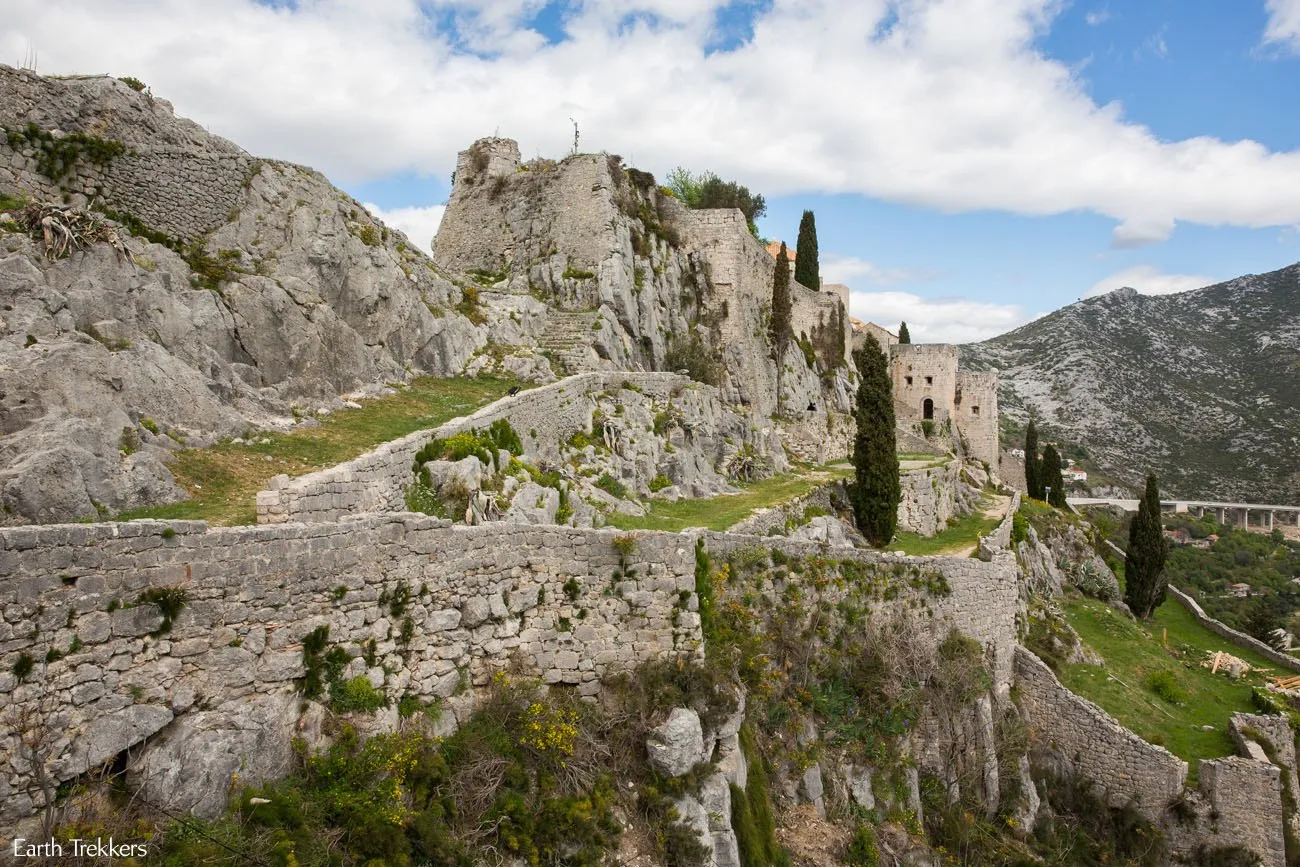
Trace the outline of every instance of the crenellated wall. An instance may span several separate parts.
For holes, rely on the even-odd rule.
[[[0,529],[0,714],[10,721],[28,713],[53,734],[46,762],[56,782],[78,775],[167,730],[173,741],[194,735],[193,726],[242,718],[250,706],[292,707],[296,680],[305,674],[303,638],[321,626],[350,659],[343,676],[366,675],[393,700],[405,695],[433,701],[485,682],[517,654],[549,684],[570,685],[584,695],[595,694],[603,674],[676,651],[696,654],[701,647],[691,540],[674,534],[639,534],[629,562],[637,577],[617,581],[616,532],[494,524],[478,527],[449,527],[445,521],[405,513],[339,522],[213,529],[200,522],[147,522]],[[0,828],[37,809],[43,798],[7,729],[0,741]],[[245,757],[178,756],[182,778],[188,765],[218,778],[223,793]],[[169,631],[161,631],[163,614],[144,594],[162,588],[184,592],[184,602]],[[264,737],[286,749],[298,715],[285,711]]]

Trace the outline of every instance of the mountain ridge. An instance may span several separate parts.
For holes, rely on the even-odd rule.
[[[1129,287],[1075,303],[991,340],[963,347],[963,357],[972,369],[998,369],[1001,377],[1001,404],[1004,415],[1023,423],[1031,414],[1054,436],[1085,446],[1102,471],[1135,486],[1149,469],[1157,473],[1164,493],[1177,496],[1285,503],[1300,500],[1300,476],[1294,457],[1300,440],[1300,262],[1275,271],[1244,276],[1183,293],[1148,297]]]

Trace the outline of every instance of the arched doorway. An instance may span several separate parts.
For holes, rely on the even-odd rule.
[[[926,398],[923,402],[923,420],[933,420],[934,416],[934,404],[932,399]]]

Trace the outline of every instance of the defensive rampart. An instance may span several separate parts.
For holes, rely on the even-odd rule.
[[[418,431],[387,443],[351,461],[294,479],[282,476],[272,480],[270,488],[257,494],[258,523],[280,523],[290,521],[334,521],[348,515],[404,511],[404,493],[413,479],[412,464],[415,454],[431,440],[489,426],[494,421],[506,419],[520,436],[526,454],[537,459],[559,459],[558,447],[575,433],[589,429],[594,403],[587,395],[631,383],[645,395],[666,399],[687,386],[706,388],[684,376],[668,373],[585,373],[499,400],[468,416],[458,418],[435,429]]]
[[[270,696],[293,697],[296,680],[324,665],[331,647],[341,648],[348,658],[339,678],[365,675],[392,699],[405,695],[431,701],[480,683],[517,654],[548,683],[570,685],[585,695],[595,693],[602,674],[674,651],[698,652],[701,640],[694,596],[694,561],[689,539],[671,534],[640,534],[628,561],[637,577],[617,580],[616,532],[508,525],[461,526],[404,513],[331,523],[212,529],[198,522],[73,525],[7,529],[0,532],[0,712],[7,720],[0,772],[0,824],[13,822],[40,806],[43,796],[14,737],[20,718],[47,731],[44,762],[56,784],[113,759],[164,730],[183,735],[190,717],[223,710],[235,717],[246,704]],[[269,722],[286,748],[295,713]],[[211,757],[178,757],[183,777],[186,763],[202,764],[212,778]],[[247,758],[232,754],[222,787]]]

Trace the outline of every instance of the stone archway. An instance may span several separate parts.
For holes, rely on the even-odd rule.
[[[922,405],[924,420],[934,420],[934,401],[930,398],[925,398]]]

